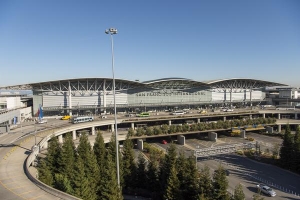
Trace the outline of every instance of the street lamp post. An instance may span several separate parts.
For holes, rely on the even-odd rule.
[[[117,130],[117,119],[116,106],[116,102],[115,85],[114,67],[114,52],[113,35],[116,34],[117,34],[117,29],[113,28],[108,28],[110,29],[105,30],[105,33],[110,35],[111,41],[112,59],[112,66],[113,84],[113,90],[114,108],[114,112],[115,128],[115,132],[116,150],[116,159],[117,173],[117,177],[118,185],[120,188],[120,180],[119,163],[119,146]]]

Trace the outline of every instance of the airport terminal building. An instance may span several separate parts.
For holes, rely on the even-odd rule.
[[[259,80],[238,78],[208,81],[203,82],[182,78],[166,78],[142,82],[119,79],[115,79],[116,95],[116,104],[118,112],[133,112],[137,110],[144,111],[154,110],[177,109],[201,107],[203,108],[224,106],[239,105],[243,106],[259,104],[266,101],[266,92],[264,91],[266,87],[283,86],[287,86],[284,84]],[[32,90],[33,98],[33,113],[37,114],[39,107],[43,107],[44,115],[61,115],[69,113],[74,115],[91,114],[99,114],[102,112],[111,112],[114,106],[113,85],[113,80],[110,78],[80,78],[78,79],[69,79],[43,82],[12,86],[4,87],[0,89],[13,90]]]

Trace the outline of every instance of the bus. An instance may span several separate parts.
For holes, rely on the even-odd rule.
[[[143,112],[139,114],[137,114],[137,117],[149,117],[151,115],[147,112]]]
[[[80,117],[76,117],[72,118],[72,122],[73,124],[85,122],[90,122],[94,120],[95,119],[91,116],[84,116]]]
[[[182,110],[178,110],[176,111],[175,111],[171,114],[174,115],[182,115],[186,113]]]

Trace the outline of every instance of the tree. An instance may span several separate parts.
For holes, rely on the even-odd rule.
[[[213,191],[211,178],[210,173],[210,168],[207,166],[203,166],[205,167],[201,169],[199,181],[199,191],[201,195],[202,196],[206,198],[210,198],[212,195],[212,191]]]
[[[137,188],[146,189],[147,181],[147,179],[145,175],[146,170],[146,166],[145,162],[146,162],[144,158],[141,154],[139,154],[138,159],[138,164],[136,176],[137,176],[136,184],[135,184]]]
[[[123,198],[121,194],[121,190],[118,185],[117,181],[116,170],[115,164],[109,151],[107,154],[104,168],[102,178],[100,182],[100,192],[99,199],[110,200],[122,200]]]
[[[214,190],[213,195],[213,199],[218,200],[222,200],[229,199],[229,197],[227,191],[228,185],[228,181],[226,177],[226,173],[223,167],[220,165],[217,170],[216,169],[213,175],[213,188]]]
[[[177,173],[175,167],[175,165],[174,165],[172,166],[171,167],[169,177],[168,177],[166,185],[164,192],[164,196],[163,194],[164,199],[173,200],[182,199],[180,191],[180,183],[177,177]]]
[[[74,189],[74,195],[80,198],[85,199],[97,199],[96,193],[98,192],[92,189],[90,186],[89,180],[86,175],[84,168],[84,162],[80,156],[77,156],[76,160],[76,164],[74,167],[74,177],[73,181]]]
[[[182,188],[182,195],[183,197],[187,197],[188,196],[190,200],[197,200],[198,198],[199,193],[198,180],[199,175],[196,167],[195,158],[193,155],[186,160],[185,168],[186,172],[184,175],[184,178],[182,182],[181,183],[183,187]]]
[[[233,200],[245,200],[245,195],[243,191],[242,185],[240,184],[238,184],[235,188],[233,198]]]
[[[258,194],[254,194],[253,196],[253,200],[264,200],[264,198],[260,196],[262,195]]]
[[[294,151],[293,157],[294,161],[293,168],[294,171],[300,172],[300,126],[298,125],[296,129],[296,132],[294,138],[294,145],[293,149]]]
[[[292,137],[290,128],[289,124],[287,124],[281,149],[280,150],[280,164],[283,168],[290,169],[291,169],[292,162],[293,158],[293,145],[294,147],[293,137]]]
[[[69,194],[72,194],[73,193],[73,189],[71,185],[70,181],[65,175],[57,173],[54,177],[55,177],[55,182],[54,187],[59,190],[65,192]]]
[[[128,131],[128,132],[127,136],[130,137],[134,135],[134,129],[133,128],[129,128]]]
[[[60,152],[57,159],[58,161],[58,171],[65,177],[72,180],[73,178],[74,172],[75,154],[75,147],[71,134],[67,133],[69,134],[66,134],[65,139]]]
[[[52,174],[50,169],[48,165],[47,167],[46,161],[43,159],[40,160],[37,170],[38,168],[38,179],[44,183],[50,186],[53,186],[53,182],[54,182]]]
[[[100,173],[101,175],[101,170],[103,169],[105,158],[106,150],[104,141],[102,133],[99,131],[97,134],[93,148],[94,153],[97,160],[98,165],[99,167]]]
[[[59,173],[58,168],[58,161],[57,159],[59,155],[60,151],[60,145],[58,141],[57,137],[52,137],[49,141],[49,145],[48,145],[46,161],[47,162],[47,166],[49,166],[49,168],[53,175],[53,177],[55,173]]]
[[[132,140],[131,141],[127,135],[126,139],[123,144],[122,158],[123,162],[123,173],[124,185],[123,187],[127,188],[134,185],[135,183],[135,179],[136,165],[134,161],[135,158],[133,149],[133,145]]]
[[[148,170],[146,171],[147,183],[147,189],[152,192],[152,198],[155,199],[156,199],[159,194],[158,191],[160,190],[159,181],[158,174],[159,176],[159,166],[158,162],[159,158],[159,154],[153,152],[151,153],[150,154],[150,160],[148,166]]]

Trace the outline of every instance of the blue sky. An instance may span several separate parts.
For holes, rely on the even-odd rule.
[[[34,0],[21,1],[17,0],[0,0],[0,86],[73,78],[94,77],[112,77],[111,64],[111,48],[110,37],[104,33],[105,29],[112,27],[118,28],[118,34],[114,36],[115,58],[115,78],[144,81],[170,77],[179,77],[202,81],[229,78],[249,78],[279,82],[299,87],[300,83],[300,1],[294,0],[253,0],[249,1],[233,0],[190,0],[186,1],[162,0],[91,1],[57,0],[46,1]]]

